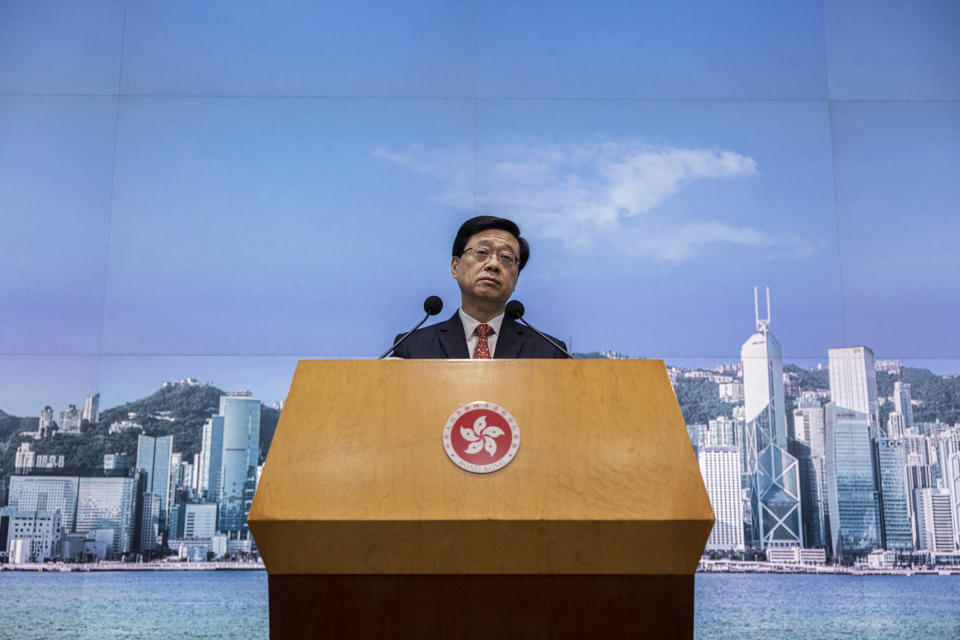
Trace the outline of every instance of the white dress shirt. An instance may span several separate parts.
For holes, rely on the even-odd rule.
[[[482,323],[465,313],[461,307],[459,310],[459,314],[464,330],[469,354],[472,359],[479,339],[475,332],[476,328]],[[492,327],[493,331],[487,338],[489,352],[492,359],[494,357],[497,341],[504,317],[503,313],[497,316],[486,323]]]

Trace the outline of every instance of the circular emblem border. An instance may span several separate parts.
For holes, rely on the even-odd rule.
[[[516,419],[504,408],[494,403],[482,401],[474,401],[461,406],[453,412],[445,423],[442,441],[444,449],[448,457],[456,466],[471,473],[482,474],[492,473],[503,468],[515,457],[520,445],[520,432]],[[493,411],[505,419],[511,431],[511,445],[503,457],[488,465],[479,465],[464,460],[455,450],[453,446],[451,436],[453,428],[459,418],[468,412],[482,409]]]

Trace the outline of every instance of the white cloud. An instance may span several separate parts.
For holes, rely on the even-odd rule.
[[[434,199],[448,205],[472,211],[485,211],[517,219],[530,235],[560,239],[570,248],[585,248],[604,237],[627,252],[645,255],[655,259],[679,262],[691,258],[699,248],[712,244],[729,244],[755,247],[788,245],[803,250],[801,241],[745,226],[733,226],[721,221],[705,219],[672,223],[656,213],[657,207],[689,185],[697,181],[742,178],[756,175],[756,160],[730,150],[657,147],[635,141],[607,141],[560,145],[532,139],[480,149],[474,175],[472,156],[466,152],[413,146],[403,151],[376,149],[373,155],[439,180],[441,187]]]

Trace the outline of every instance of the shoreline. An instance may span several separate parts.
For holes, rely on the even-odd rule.
[[[829,565],[801,565],[732,561],[700,561],[696,574],[722,573],[796,575],[898,576],[909,577],[915,575],[950,576],[960,577],[960,566],[954,567],[933,568],[929,567],[891,568],[847,567]],[[55,573],[126,572],[132,571],[149,572],[193,571],[266,571],[263,562],[160,562],[138,563],[108,562],[86,563],[57,563],[0,564],[0,572],[38,572]]]
[[[864,566],[809,565],[719,560],[711,560],[698,563],[696,574],[715,573],[771,574],[838,575],[867,576],[898,576],[909,577],[915,575],[956,576],[960,577],[960,566],[944,567],[902,567],[872,568]]]
[[[159,562],[135,563],[113,562],[81,563],[50,563],[0,564],[0,572],[8,571],[17,572],[47,572],[51,573],[143,571],[265,571],[264,563],[260,562]]]

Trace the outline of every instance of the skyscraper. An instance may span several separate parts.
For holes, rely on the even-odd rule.
[[[158,546],[158,542],[161,537],[160,520],[160,507],[161,501],[159,495],[145,491],[141,493],[138,517],[138,549],[141,553],[155,550]]]
[[[770,298],[767,290],[767,316],[764,321],[759,318],[757,292],[755,288],[755,318],[757,331],[742,345],[741,356],[743,366],[745,423],[744,440],[746,467],[744,471],[750,497],[750,543],[762,549],[768,546],[802,545],[799,478],[798,460],[786,451],[787,441],[781,351],[780,345],[770,330]]]
[[[84,407],[82,414],[82,419],[87,421],[90,423],[97,423],[99,418],[99,393],[86,397]]]
[[[909,383],[904,383],[901,381],[894,381],[894,388],[893,397],[894,399],[895,411],[903,416],[904,420],[904,429],[914,426],[914,418],[912,409],[911,386]]]
[[[108,551],[114,556],[134,551],[136,542],[136,516],[138,497],[139,476],[135,474],[129,477],[98,477],[94,478],[84,477],[78,478],[79,484],[75,533],[86,533],[96,530],[110,529],[113,531],[112,544]]]
[[[879,500],[882,544],[885,549],[910,549],[913,545],[913,540],[905,478],[905,458],[902,443],[897,440],[879,439],[874,442],[876,473],[880,493]]]
[[[220,414],[223,418],[222,470],[218,494],[218,529],[224,532],[238,532],[245,538],[248,531],[246,518],[255,492],[256,472],[259,456],[260,400],[245,394],[220,396]]]
[[[201,451],[197,470],[198,479],[197,490],[200,495],[213,502],[218,502],[222,475],[224,417],[219,415],[213,415],[206,421],[202,428]]]
[[[699,451],[698,458],[701,473],[715,516],[715,524],[706,545],[706,550],[744,550],[743,505],[741,495],[741,471],[739,450],[732,446],[705,446]]]
[[[936,488],[916,489],[914,500],[919,537],[918,548],[934,553],[951,553],[956,551],[956,538],[949,493],[946,489]]]
[[[876,374],[872,349],[862,346],[855,347],[833,348],[828,350],[831,400],[836,407],[851,410],[865,414],[869,421],[871,438],[879,437],[879,412],[878,408]]]
[[[905,432],[905,419],[903,415],[897,411],[893,411],[888,414],[887,428],[886,429],[887,437],[891,439],[901,439]]]
[[[818,397],[812,393],[803,392],[799,400],[798,405],[794,412],[794,438],[810,445],[812,455],[823,456],[824,418],[823,407]]]
[[[172,452],[173,436],[152,437],[141,434],[138,438],[137,460],[136,467],[145,471],[145,481],[144,494],[154,494],[159,500],[159,507],[160,529],[163,530],[170,494],[170,471]]]
[[[941,435],[939,447],[939,455],[944,484],[949,494],[954,523],[955,543],[960,550],[960,429],[955,428]]]
[[[826,469],[831,540],[834,557],[850,558],[865,555],[880,545],[880,533],[879,512],[873,469],[869,420],[866,414],[840,407],[831,402],[826,405]]]
[[[921,544],[916,516],[917,511],[915,505],[916,489],[933,488],[933,478],[931,466],[929,462],[929,453],[925,436],[916,433],[915,428],[902,437],[905,459],[905,473],[908,508],[910,514],[914,545],[918,547]]]

